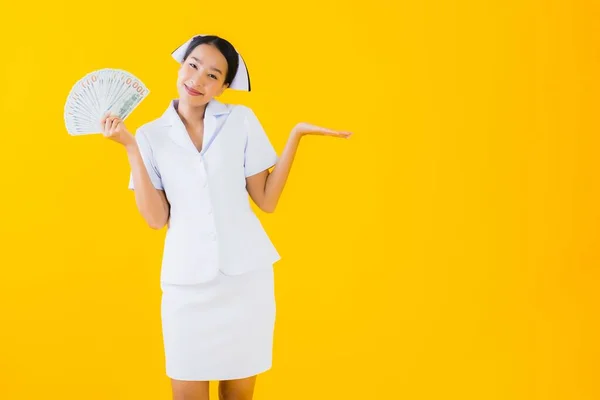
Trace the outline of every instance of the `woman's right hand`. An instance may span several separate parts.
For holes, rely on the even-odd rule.
[[[128,131],[123,121],[117,116],[106,113],[101,120],[101,125],[103,129],[103,135],[107,138],[121,144],[126,147],[136,143],[134,136]]]

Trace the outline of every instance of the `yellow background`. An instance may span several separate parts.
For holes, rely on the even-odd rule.
[[[141,78],[152,91],[126,122],[131,129],[159,116],[175,94],[176,65],[169,52],[195,33],[215,33],[230,39],[244,55],[252,77],[253,93],[227,93],[221,100],[247,104],[255,110],[280,153],[295,122],[304,121],[356,132],[350,141],[312,136],[303,140],[286,190],[276,214],[258,214],[283,257],[276,267],[278,312],[273,369],[259,378],[255,399],[503,399],[600,399],[598,321],[600,191],[598,141],[600,7],[587,0],[397,1],[372,0],[365,3],[308,0],[284,5],[279,1],[171,2],[152,7],[146,1],[108,2],[3,2],[0,15],[2,44],[0,70],[1,127],[0,166],[2,170],[0,288],[0,399],[170,399],[170,385],[164,375],[159,310],[159,270],[164,232],[146,228],[127,189],[129,168],[124,150],[100,136],[69,137],[63,123],[63,104],[72,85],[87,72],[106,67],[126,69]]]

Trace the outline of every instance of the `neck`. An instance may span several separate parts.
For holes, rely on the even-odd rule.
[[[205,111],[208,104],[197,106],[190,105],[189,103],[179,101],[178,100],[176,104],[176,108],[177,112],[184,123],[184,124],[189,125],[195,126],[204,122]]]

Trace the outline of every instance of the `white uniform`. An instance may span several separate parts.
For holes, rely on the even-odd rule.
[[[274,166],[277,155],[255,114],[246,106],[225,104],[213,99],[206,107],[203,146],[200,152],[196,149],[175,109],[178,101],[174,99],[161,117],[142,126],[135,133],[147,171],[155,188],[164,190],[170,205],[170,225],[166,233],[161,271],[162,305],[162,322],[167,376],[182,380],[221,380],[248,377],[269,369],[271,365],[275,310],[273,278],[273,264],[281,258],[252,210],[245,185],[247,177]],[[131,174],[129,188],[134,189]]]

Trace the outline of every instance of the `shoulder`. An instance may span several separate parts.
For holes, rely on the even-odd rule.
[[[221,103],[222,109],[226,111],[228,118],[243,118],[254,117],[255,114],[251,107],[243,104],[225,103]]]
[[[134,136],[140,150],[145,156],[150,157],[148,156],[154,157],[156,152],[165,147],[167,135],[168,125],[165,124],[164,117],[161,117],[147,122],[137,127]]]
[[[235,125],[238,126],[248,132],[255,131],[258,127],[258,129],[262,129],[261,122],[253,108],[249,106],[241,104],[227,104],[226,106],[228,109],[228,115],[227,119],[231,121],[231,120],[236,121]]]
[[[139,126],[136,131],[136,135],[145,136],[145,138],[150,139],[160,135],[165,132],[165,128],[169,125],[164,121],[164,117],[161,117],[147,122]]]
[[[212,99],[209,104],[207,109],[207,113],[218,116],[226,115],[229,117],[242,116],[255,114],[251,107],[240,103],[227,102],[223,102],[216,99]]]
[[[225,114],[225,118],[227,121],[226,126],[231,129],[238,131],[240,130],[249,133],[256,130],[260,125],[259,119],[253,109],[249,106],[243,104],[221,103],[219,111],[221,115]]]
[[[168,114],[166,113],[161,116],[152,120],[145,122],[136,129],[135,136],[138,142],[150,148],[154,148],[155,149],[164,145],[171,122]]]

